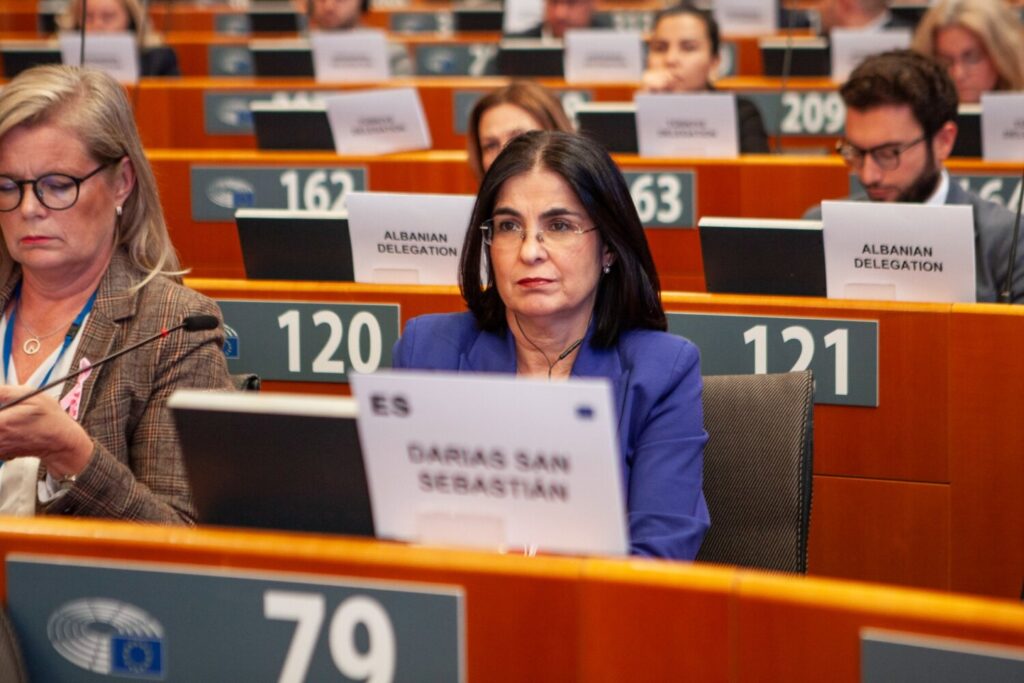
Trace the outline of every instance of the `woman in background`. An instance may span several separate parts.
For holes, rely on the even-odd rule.
[[[482,178],[494,160],[509,141],[521,133],[534,130],[572,132],[572,126],[557,97],[541,86],[532,81],[521,80],[513,82],[489,93],[476,102],[470,114],[467,129],[467,140],[469,163],[478,178]]]
[[[558,380],[595,376],[610,380],[618,413],[619,445],[632,554],[693,560],[710,522],[702,488],[702,455],[707,436],[703,426],[699,353],[692,343],[668,332],[657,275],[643,229],[622,174],[598,142],[563,132],[531,131],[510,141],[482,180],[460,261],[460,284],[468,313],[426,315],[409,321],[393,352],[395,368],[501,373]],[[496,420],[514,420],[516,415],[495,415]]]
[[[714,91],[713,81],[720,62],[720,38],[718,25],[710,13],[687,4],[683,4],[661,11],[656,15],[649,45],[647,68],[643,75],[642,90],[652,93],[694,93]],[[739,147],[741,153],[769,153],[767,136],[761,116],[756,106],[746,98],[736,97]]]
[[[1001,0],[942,0],[927,11],[918,25],[913,44],[915,50],[938,61],[945,66],[957,89],[960,103],[979,103],[983,92],[1024,89],[1024,27],[1013,9]]]
[[[148,77],[153,76],[177,76],[181,75],[176,53],[171,47],[162,44],[161,39],[151,29],[149,21],[143,22],[142,7],[138,0],[87,0],[86,5],[85,28],[87,33],[130,33],[134,34],[141,48],[140,59],[140,75]],[[82,0],[70,0],[65,11],[58,20],[58,25],[63,31],[78,31],[81,27],[81,18]]]

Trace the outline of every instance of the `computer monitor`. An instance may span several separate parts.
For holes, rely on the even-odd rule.
[[[828,41],[823,38],[762,38],[758,41],[762,54],[763,76],[783,76],[787,52],[790,54],[788,76],[812,76],[829,77],[831,73],[831,56]]]
[[[630,102],[590,102],[577,105],[576,114],[579,132],[598,141],[611,153],[638,153],[638,146],[636,116],[636,106]]]
[[[257,100],[250,104],[257,147],[263,150],[327,150],[334,151],[335,147],[325,105],[321,103],[308,103],[296,104]]]
[[[347,215],[339,212],[262,209],[241,209],[236,211],[235,218],[247,277],[251,279],[340,281],[354,281],[354,267]]]
[[[715,293],[760,294],[806,296],[827,296],[822,225],[821,221],[755,219],[704,217],[699,222],[699,231],[707,291]]]
[[[168,401],[177,429],[199,523],[204,524],[369,536],[375,533],[366,475],[358,435],[355,400],[347,397],[335,397],[177,390]]]

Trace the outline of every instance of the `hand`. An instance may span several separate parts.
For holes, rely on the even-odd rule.
[[[19,457],[32,456],[39,457],[51,475],[58,478],[81,473],[88,464],[93,452],[92,440],[81,426],[63,411],[55,397],[45,394],[40,394],[8,409],[0,410],[0,458],[7,460]],[[31,386],[0,386],[0,404],[4,404],[31,391]]]
[[[672,72],[666,70],[654,69],[644,71],[642,79],[642,90],[646,92],[657,93],[681,92],[681,84]]]

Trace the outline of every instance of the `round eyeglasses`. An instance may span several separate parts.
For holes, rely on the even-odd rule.
[[[485,244],[498,249],[515,249],[520,247],[526,238],[527,231],[521,222],[512,218],[487,219],[480,227]],[[597,230],[596,227],[586,228],[562,218],[556,218],[541,224],[536,235],[537,240],[548,248],[558,248],[571,246],[584,234]]]
[[[866,156],[870,155],[877,166],[884,170],[894,170],[899,166],[901,154],[916,145],[926,140],[927,136],[923,136],[906,143],[889,143],[866,149],[860,148],[846,141],[837,141],[836,150],[849,166],[858,169],[863,166]]]
[[[77,202],[81,184],[109,166],[111,163],[104,163],[83,177],[76,177],[59,173],[52,173],[33,179],[16,179],[0,175],[0,212],[9,212],[18,208],[23,198],[25,185],[30,185],[34,196],[45,207],[51,210],[65,210],[71,208]]]

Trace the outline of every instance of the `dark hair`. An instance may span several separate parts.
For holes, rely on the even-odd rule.
[[[486,263],[489,285],[485,288],[481,279],[481,260],[485,252],[480,225],[491,217],[499,192],[506,181],[539,167],[559,174],[572,189],[593,222],[605,246],[615,256],[611,270],[599,279],[594,311],[593,347],[613,346],[622,331],[637,328],[667,330],[666,317],[660,301],[660,284],[641,222],[621,172],[601,145],[583,136],[555,131],[531,131],[513,139],[499,155],[483,179],[465,238],[460,265],[460,288],[468,307],[483,331],[498,332],[507,329],[505,306],[494,283],[493,266],[488,256]]]
[[[896,50],[868,57],[855,68],[846,83],[841,86],[840,92],[846,107],[861,111],[884,105],[908,105],[927,138],[932,138],[946,122],[956,120],[958,105],[958,97],[956,89],[946,70],[933,59],[909,50]]]
[[[711,56],[718,56],[720,47],[720,32],[718,24],[710,11],[703,10],[691,4],[685,2],[678,5],[661,10],[654,15],[652,26],[652,31],[664,19],[676,16],[692,16],[702,21],[704,24],[711,48]]]
[[[481,119],[486,111],[501,104],[512,104],[529,113],[545,130],[572,131],[572,125],[557,97],[544,87],[532,81],[518,80],[490,92],[477,100],[470,113],[467,129],[467,141],[469,164],[479,179],[484,175],[479,129]]]

